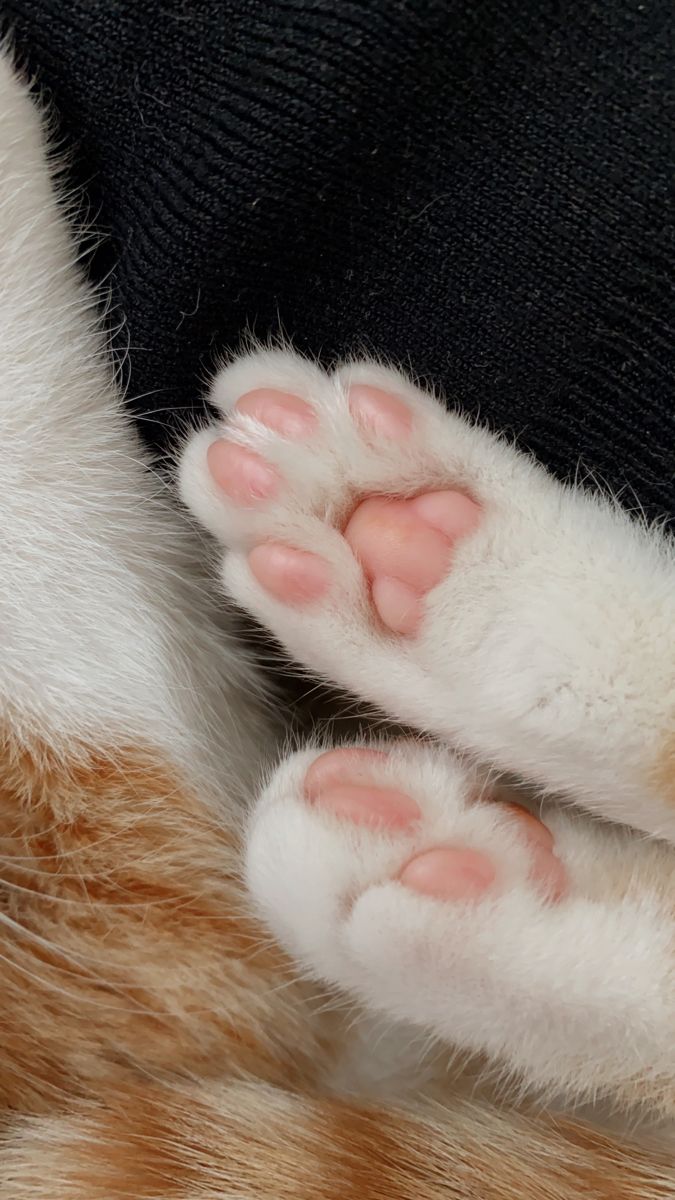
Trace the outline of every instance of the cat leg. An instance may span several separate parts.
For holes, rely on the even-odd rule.
[[[232,778],[245,785],[257,775],[261,707],[254,703],[256,684],[244,651],[216,621],[216,598],[199,561],[197,538],[172,503],[165,482],[149,468],[134,428],[126,416],[98,316],[97,297],[82,278],[76,247],[64,219],[68,210],[48,164],[43,122],[27,88],[0,52],[0,579],[0,631],[0,718],[55,744],[149,743],[192,777],[201,790],[220,803]]]
[[[385,711],[599,812],[664,837],[675,839],[675,556],[672,543],[655,531],[648,532],[607,501],[561,485],[505,442],[461,419],[393,371],[371,364],[354,364],[331,375],[287,352],[260,352],[238,359],[215,379],[211,399],[223,412],[222,424],[193,437],[180,465],[183,499],[227,549],[222,575],[227,591],[269,628],[297,661],[369,700]]]
[[[217,621],[215,600],[196,562],[194,533],[169,501],[166,487],[144,461],[139,441],[125,416],[91,293],[80,274],[56,185],[48,168],[43,125],[27,88],[0,53],[0,983],[3,1036],[0,1046],[0,1111],[54,1113],[70,1094],[89,1094],[133,1073],[154,1077],[183,1072],[194,1076],[232,1069],[291,1078],[311,1029],[297,1017],[303,1004],[285,975],[289,965],[248,914],[239,879],[238,819],[273,737],[244,654]]]
[[[449,751],[405,741],[383,748],[347,748],[323,754],[309,748],[285,761],[272,778],[253,815],[248,842],[247,881],[262,916],[284,947],[310,974],[339,987],[390,1018],[412,1022],[446,1042],[483,1055],[527,1085],[568,1102],[611,1096],[616,1104],[642,1103],[675,1116],[675,946],[672,897],[672,851],[668,846],[552,808],[540,818],[493,795],[473,769]]]

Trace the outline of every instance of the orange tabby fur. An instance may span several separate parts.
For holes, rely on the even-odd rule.
[[[48,1111],[61,1091],[87,1094],[131,1071],[215,1077],[232,1066],[272,1080],[298,1073],[307,1034],[297,1021],[270,1023],[265,992],[270,975],[282,976],[287,968],[281,951],[266,941],[248,913],[236,879],[236,847],[234,839],[189,792],[173,770],[158,764],[148,752],[124,748],[106,753],[81,748],[66,762],[43,746],[19,747],[6,734],[0,774],[0,843],[3,858],[2,909],[11,924],[3,924],[1,993],[5,1035],[0,1056],[0,1093],[7,1105],[26,1111]]]
[[[653,783],[656,789],[673,804],[675,804],[675,730],[671,730],[665,737],[661,751],[653,775]]]

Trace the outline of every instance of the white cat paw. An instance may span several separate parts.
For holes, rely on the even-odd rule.
[[[260,352],[238,359],[215,379],[211,400],[225,415],[222,428],[197,434],[186,448],[181,467],[182,498],[227,549],[222,574],[227,591],[271,630],[299,663],[381,706],[390,716],[436,734],[496,764],[641,828],[675,838],[675,795],[666,769],[675,726],[675,560],[666,543],[650,539],[613,507],[560,485],[514,448],[451,413],[396,372],[365,362],[329,374],[287,352]]]
[[[577,1095],[612,1086],[648,1068],[659,1071],[665,1060],[652,1058],[668,1021],[670,923],[648,891],[603,903],[588,898],[581,876],[593,877],[605,859],[599,842],[592,862],[580,867],[563,817],[556,832],[525,810],[489,796],[472,770],[450,753],[407,742],[376,751],[352,747],[323,754],[308,749],[284,762],[270,782],[253,815],[247,849],[247,883],[263,917],[283,945],[309,973],[339,987],[387,1016],[420,1026],[445,1041],[486,1054],[539,1088],[573,1089]]]

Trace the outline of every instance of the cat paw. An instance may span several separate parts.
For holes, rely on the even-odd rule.
[[[668,1019],[670,923],[644,884],[635,896],[616,895],[609,904],[590,898],[599,869],[612,874],[614,834],[594,836],[560,813],[548,825],[520,806],[491,794],[464,760],[440,749],[402,741],[381,750],[352,747],[321,754],[309,748],[284,762],[270,781],[252,816],[247,845],[246,882],[267,925],[303,969],[393,1019],[415,1024],[446,1042],[489,1056],[539,1088],[570,1086],[578,1094],[615,1083],[644,1068]],[[658,875],[656,859],[643,865],[646,880]]]
[[[480,903],[488,912],[503,896],[514,891],[540,904],[558,904],[568,892],[567,872],[555,852],[554,837],[549,827],[526,807],[487,787],[475,769],[450,752],[403,742],[380,749],[353,746],[321,753],[308,749],[289,758],[278,769],[256,807],[249,830],[246,880],[272,928],[295,957],[334,982],[345,985],[348,968],[350,933],[364,897],[374,889],[387,888],[406,905],[421,897],[457,904],[457,912]],[[404,922],[395,940],[406,936]]]
[[[215,379],[211,399],[224,415],[224,425],[193,437],[180,465],[182,498],[227,550],[222,571],[226,590],[275,634],[292,656],[315,672],[377,704],[390,716],[436,734],[549,788],[567,792],[603,813],[657,833],[675,836],[675,798],[664,767],[672,741],[668,704],[675,677],[669,622],[675,623],[675,566],[658,542],[648,542],[616,509],[558,484],[513,447],[463,420],[394,372],[373,364],[355,364],[329,375],[293,354],[267,352],[239,358]]]

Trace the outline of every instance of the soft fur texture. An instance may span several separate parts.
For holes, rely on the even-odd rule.
[[[224,410],[253,386],[291,387],[317,407],[320,434],[310,448],[291,447],[250,419],[234,418],[233,437],[278,463],[288,483],[281,500],[248,514],[227,504],[204,472],[204,450],[213,433],[195,435],[180,464],[183,497],[212,534],[229,547],[223,574],[228,592],[271,629],[300,662],[482,761],[665,840],[659,843],[557,808],[549,817],[574,887],[557,909],[540,901],[525,881],[522,851],[497,810],[468,802],[482,769],[443,745],[404,742],[381,770],[418,799],[424,844],[459,833],[498,856],[509,882],[500,899],[467,910],[410,895],[388,882],[412,843],[341,826],[306,806],[301,776],[318,749],[306,749],[270,770],[276,734],[251,666],[226,629],[195,554],[198,541],[165,497],[123,416],[112,373],[51,182],[39,115],[6,59],[0,59],[0,513],[0,659],[3,1020],[1,1200],[567,1200],[654,1200],[675,1195],[671,1124],[675,1106],[672,865],[675,678],[673,548],[603,503],[561,489],[510,449],[448,414],[396,374],[366,364],[329,377],[288,353],[247,355],[217,377],[212,397]],[[377,489],[401,495],[452,482],[480,498],[487,518],[430,599],[423,635],[405,648],[372,623],[359,569],[337,530],[354,499]],[[331,559],[340,590],[302,617],[266,597],[249,573],[243,550],[280,534]],[[344,400],[346,377],[385,383],[414,409],[417,434],[404,451],[366,441],[353,426]],[[533,1096],[543,1091],[554,1105],[595,1102],[591,1122],[544,1115]],[[263,770],[268,781],[247,825],[246,873],[255,906],[241,882],[243,820]],[[624,1115],[622,1132],[600,1131],[610,1109]],[[637,1110],[663,1121],[637,1133]],[[517,1082],[518,1102],[505,1091],[505,1078]]]

